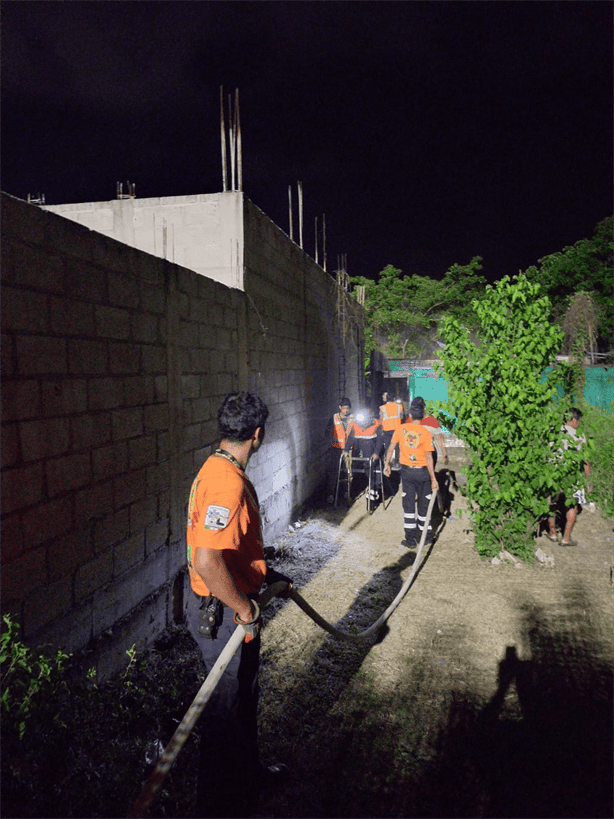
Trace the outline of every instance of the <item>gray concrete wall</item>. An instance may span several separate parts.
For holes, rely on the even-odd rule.
[[[46,643],[72,651],[91,645],[101,675],[123,664],[128,646],[149,643],[170,620],[181,618],[185,585],[185,511],[189,488],[196,471],[217,443],[216,411],[224,395],[232,389],[256,389],[271,409],[266,443],[248,469],[261,498],[267,539],[275,536],[319,483],[327,443],[321,434],[325,417],[334,409],[341,377],[360,391],[362,365],[360,307],[348,299],[347,313],[355,316],[342,346],[336,316],[336,284],[247,199],[240,214],[245,223],[245,293],[106,237],[42,209],[2,195],[2,609],[16,615],[28,644]]]
[[[139,199],[126,198],[108,201],[44,206],[45,210],[55,213],[95,231],[153,255],[168,260],[232,287],[243,289],[242,275],[243,199],[242,191],[186,196]]]

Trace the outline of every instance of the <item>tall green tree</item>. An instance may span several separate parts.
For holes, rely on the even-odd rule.
[[[405,358],[417,355],[426,335],[436,332],[443,316],[449,315],[470,326],[474,324],[474,316],[471,306],[473,299],[481,296],[485,286],[485,280],[481,273],[482,257],[474,257],[467,265],[453,264],[440,281],[421,275],[403,275],[402,271],[392,265],[386,266],[380,273],[377,281],[353,276],[351,283],[365,287],[365,308],[367,315],[367,325],[365,335],[365,352],[368,357],[375,348],[392,358]]]
[[[537,520],[548,511],[548,497],[562,489],[570,498],[578,481],[580,453],[564,447],[561,429],[569,404],[557,401],[557,388],[564,374],[557,368],[545,379],[544,372],[553,362],[562,342],[563,332],[550,321],[551,306],[548,297],[540,295],[540,286],[522,275],[512,278],[505,277],[493,287],[488,286],[483,297],[473,302],[480,344],[473,343],[466,328],[454,317],[445,318],[442,328],[446,345],[441,355],[442,364],[438,369],[448,383],[448,401],[435,404],[438,419],[465,442],[470,458],[465,493],[467,497],[478,551],[485,556],[493,556],[503,549],[527,558],[531,554]]]
[[[613,238],[613,218],[609,216],[598,223],[591,239],[583,239],[561,251],[540,259],[537,266],[527,268],[526,275],[529,280],[540,283],[544,294],[548,296],[552,304],[554,321],[561,323],[570,306],[573,296],[577,293],[582,292],[590,294],[597,310],[598,321],[596,335],[598,348],[604,352],[612,349],[612,335],[614,327],[613,272],[614,249]]]

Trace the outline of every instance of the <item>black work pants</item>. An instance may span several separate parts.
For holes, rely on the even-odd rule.
[[[431,498],[431,480],[427,467],[410,467],[402,465],[401,469],[402,491],[402,501],[403,507],[405,540],[410,544],[415,545],[419,543],[425,525],[429,502]],[[431,524],[429,520],[426,542],[430,541],[432,534]]]
[[[243,642],[229,663],[198,722],[200,733],[200,765],[197,794],[197,815],[201,817],[229,817],[246,815],[257,774],[259,762],[257,734],[258,683],[260,640],[260,636],[249,643]],[[234,611],[224,606],[224,618],[215,640],[198,634],[198,614],[202,598],[190,590],[187,611],[187,623],[189,631],[199,646],[208,674],[237,627],[233,620]]]

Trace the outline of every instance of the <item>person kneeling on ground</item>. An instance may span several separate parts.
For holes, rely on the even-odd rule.
[[[585,502],[584,490],[579,486],[573,494],[572,503],[568,504],[564,492],[559,492],[551,502],[550,508],[551,514],[548,519],[548,539],[553,542],[557,542],[556,527],[556,515],[557,511],[561,512],[565,522],[560,543],[561,546],[578,546],[578,542],[571,536],[572,530],[575,523],[579,504]],[[578,408],[572,408],[570,420],[561,428],[570,438],[564,442],[565,450],[576,443],[576,447],[579,451],[587,440],[577,434],[577,430],[581,423],[582,413]],[[589,463],[584,461],[583,468],[584,472],[587,476],[591,475],[591,469]],[[590,483],[586,489],[591,492],[593,487]]]

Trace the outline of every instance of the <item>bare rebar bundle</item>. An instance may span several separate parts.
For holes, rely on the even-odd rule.
[[[116,185],[116,195],[117,199],[131,199],[136,198],[136,188],[135,183],[131,183],[128,179],[127,183],[127,194],[123,194],[123,183],[117,182]]]
[[[224,106],[224,97],[223,86],[220,86],[220,129],[223,192],[229,191],[228,156],[230,157],[230,190],[242,191],[242,144],[239,102],[239,90],[235,88],[234,101],[229,93],[228,98],[228,129],[226,125],[226,114]]]

